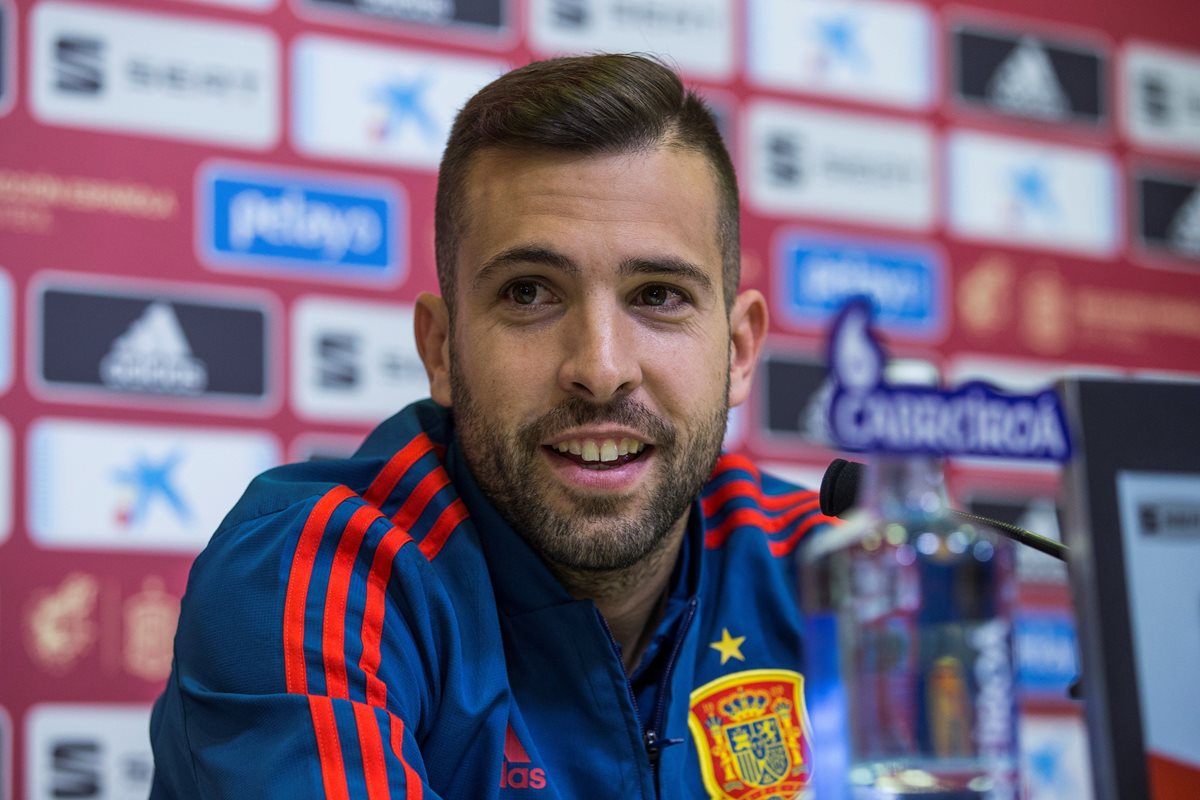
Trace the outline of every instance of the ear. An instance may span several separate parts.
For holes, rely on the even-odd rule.
[[[757,362],[766,338],[769,317],[767,303],[758,290],[747,290],[737,295],[730,314],[730,380],[729,401],[731,406],[739,405],[748,399]]]
[[[439,404],[447,408],[451,406],[450,375],[450,327],[447,307],[444,298],[424,291],[417,298],[414,315],[414,331],[417,349],[426,370],[432,399]]]

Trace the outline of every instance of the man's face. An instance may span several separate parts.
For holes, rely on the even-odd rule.
[[[722,265],[717,233],[718,204],[715,180],[702,154],[661,147],[646,152],[593,156],[485,150],[474,161],[467,184],[466,231],[459,247],[456,314],[449,344],[451,402],[467,462],[486,494],[517,530],[553,564],[579,571],[626,568],[645,556],[686,520],[686,512],[713,467],[722,440],[729,400],[730,330],[722,292]]]

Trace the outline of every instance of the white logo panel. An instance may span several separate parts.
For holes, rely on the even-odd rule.
[[[1200,53],[1186,53],[1144,45],[1131,45],[1123,52],[1123,77],[1125,85],[1125,127],[1130,138],[1139,144],[1200,155]]]
[[[153,759],[149,739],[150,706],[105,704],[43,704],[32,707],[25,720],[25,796],[31,800],[70,797],[102,797],[108,800],[131,800],[148,797],[153,773]]]
[[[928,127],[887,117],[829,112],[810,107],[761,102],[750,105],[748,118],[749,199],[765,213],[788,215],[797,214],[868,223],[905,229],[928,229],[934,216],[933,166],[934,162],[934,136]]]
[[[12,790],[11,783],[14,770],[12,763],[12,745],[13,737],[12,732],[11,719],[6,709],[0,705],[0,800],[9,800],[12,796]]]
[[[933,27],[930,12],[922,6],[904,2],[883,2],[876,0],[751,0],[749,10],[747,55],[750,77],[765,85],[790,90],[842,97],[891,106],[925,108],[932,102],[934,91],[933,68]]]
[[[293,403],[300,414],[314,419],[375,422],[393,414],[408,404],[429,396],[429,387],[425,371],[416,349],[413,331],[413,307],[406,304],[365,303],[325,297],[306,297],[297,303],[293,316]]]
[[[733,3],[729,0],[530,0],[530,36],[533,47],[545,54],[599,52],[646,52],[661,55],[683,72],[712,79],[723,79],[731,76],[734,63],[733,30]]]
[[[264,12],[272,8],[277,4],[278,0],[186,0],[189,2],[218,6],[222,6],[250,11]]]
[[[12,493],[14,476],[12,460],[13,454],[11,429],[4,419],[0,419],[0,544],[4,543],[8,538],[11,532],[13,513]]]
[[[273,146],[279,138],[280,104],[279,48],[273,33],[261,27],[129,11],[50,0],[37,5],[33,13],[31,97],[34,111],[43,122],[264,149]]]
[[[140,550],[196,552],[202,549],[225,515],[255,475],[281,462],[279,444],[266,432],[179,426],[163,427],[58,419],[36,420],[28,433],[29,529],[34,540],[46,547],[111,550]]]
[[[474,93],[507,69],[503,62],[436,55],[427,52],[370,46],[361,42],[306,35],[293,46],[293,133],[297,148],[310,155],[437,169],[456,112]]]
[[[1118,245],[1120,224],[1117,212],[1117,172],[1110,156],[1102,152],[956,130],[950,134],[947,146],[949,187],[948,216],[951,231],[964,238],[1031,245],[1092,255],[1110,255]]]
[[[6,392],[10,385],[12,377],[12,360],[14,337],[16,320],[14,311],[12,283],[6,271],[0,270],[0,393]]]

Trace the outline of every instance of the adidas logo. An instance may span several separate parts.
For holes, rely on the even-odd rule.
[[[986,90],[988,100],[999,110],[1018,115],[1053,120],[1062,120],[1070,114],[1070,103],[1059,82],[1049,58],[1042,44],[1031,38],[1025,37],[996,71]]]
[[[109,352],[100,362],[100,377],[106,385],[125,390],[191,395],[203,392],[207,386],[208,374],[205,364],[192,356],[190,346],[174,311],[168,302],[156,301],[150,304],[139,318],[132,323],[127,331],[115,340]]]
[[[1168,239],[1171,245],[1177,252],[1194,257],[1200,257],[1200,191],[1194,191],[1189,198],[1175,215],[1168,230]]]
[[[547,779],[544,769],[540,767],[531,767],[532,760],[509,723],[506,732],[504,754],[500,783],[500,789],[526,789],[537,790],[547,788]]]

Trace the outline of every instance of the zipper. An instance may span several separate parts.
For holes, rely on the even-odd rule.
[[[658,787],[658,767],[662,749],[668,746],[683,743],[683,739],[660,738],[659,733],[664,724],[666,711],[666,697],[670,687],[672,675],[689,628],[695,616],[698,604],[697,598],[693,597],[688,600],[688,605],[659,684],[652,723],[644,732],[642,737],[656,791]],[[616,657],[621,662],[621,650],[607,622],[597,608],[596,614],[601,623]],[[640,725],[642,720],[635,693],[627,675],[624,682],[631,705]]]
[[[683,743],[682,739],[659,738],[659,732],[664,728],[667,703],[666,699],[670,689],[672,676],[683,644],[697,609],[698,602],[696,596],[688,600],[688,607],[680,626],[658,688],[654,714],[651,725],[644,734],[644,740],[657,786],[657,771],[662,749],[668,746]]]
[[[615,638],[604,616],[596,608],[595,613],[608,637],[610,644],[619,664],[622,664],[622,672],[624,673],[620,647]],[[641,717],[636,696],[631,683],[626,674],[624,681],[629,699],[639,725],[641,724]],[[653,758],[650,766],[654,767]]]

